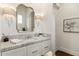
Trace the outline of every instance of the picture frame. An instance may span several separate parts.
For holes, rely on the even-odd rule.
[[[74,33],[79,33],[79,17],[75,17],[77,18],[73,18],[65,19],[63,21],[63,32],[67,32]]]

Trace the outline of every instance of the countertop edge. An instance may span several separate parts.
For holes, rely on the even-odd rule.
[[[0,52],[4,52],[12,50],[23,47],[33,44],[38,43],[49,40],[51,39],[45,39],[47,40],[42,40],[33,42],[21,44],[11,47],[5,48],[0,50]]]

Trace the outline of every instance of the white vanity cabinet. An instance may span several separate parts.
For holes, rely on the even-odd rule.
[[[47,40],[39,42],[29,44],[29,45],[22,47],[11,50],[4,52],[1,53],[2,56],[39,56],[43,55],[49,51],[50,49],[50,40]]]
[[[27,47],[27,51],[28,53],[27,52],[28,56],[39,56],[43,55],[49,51],[50,49],[50,40],[46,40],[46,41],[41,42],[30,45]]]
[[[9,51],[3,52],[2,51],[2,56],[26,56],[27,55],[26,52],[26,47],[23,47],[15,49]]]

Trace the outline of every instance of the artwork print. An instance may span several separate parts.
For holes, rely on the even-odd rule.
[[[63,24],[63,30],[64,32],[68,32],[79,33],[79,18],[72,18],[68,19],[64,19]]]

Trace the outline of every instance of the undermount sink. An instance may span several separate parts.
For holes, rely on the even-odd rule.
[[[25,40],[19,39],[11,39],[10,42],[11,43],[15,44],[20,43]]]
[[[43,37],[42,36],[38,37],[34,37],[31,39],[38,40],[42,40],[47,39],[47,37]]]
[[[27,43],[34,42],[47,39],[46,37],[34,37],[30,38],[29,39],[27,38],[26,40],[22,39],[12,39],[11,38],[10,43],[15,44],[23,43]]]
[[[12,39],[11,38],[10,43],[15,44],[27,43],[37,41],[39,39],[36,40],[35,38],[32,38],[24,40],[22,39]]]

